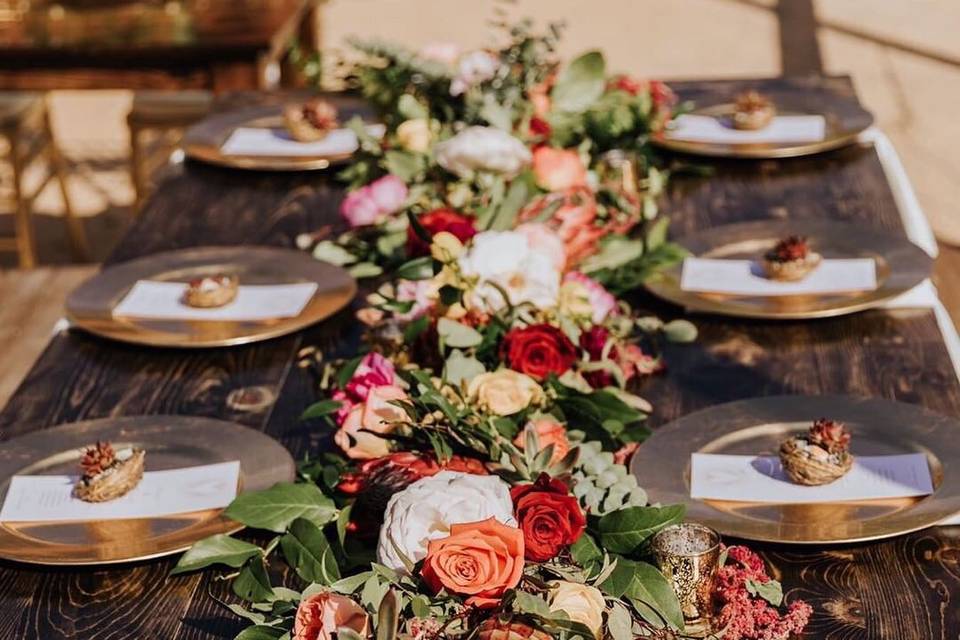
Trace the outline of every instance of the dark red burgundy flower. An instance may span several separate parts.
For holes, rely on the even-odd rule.
[[[464,215],[449,209],[437,209],[421,215],[416,219],[427,233],[431,236],[444,231],[451,233],[462,242],[466,242],[477,233],[473,218]],[[408,257],[413,257],[429,255],[430,251],[430,245],[419,237],[411,225],[408,230],[406,249]]]
[[[777,262],[788,262],[805,259],[809,253],[809,247],[806,237],[794,235],[786,238],[778,242],[766,255],[766,259]]]
[[[551,373],[561,375],[572,367],[577,358],[577,348],[567,336],[559,329],[549,324],[538,324],[512,329],[505,335],[501,344],[501,357],[505,359],[510,368],[530,376],[538,380],[543,380]]]

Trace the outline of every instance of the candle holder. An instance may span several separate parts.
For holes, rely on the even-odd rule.
[[[671,585],[679,600],[688,632],[709,631],[712,612],[712,590],[720,553],[720,535],[714,530],[698,523],[681,523],[666,527],[655,535],[651,544],[657,566]]]

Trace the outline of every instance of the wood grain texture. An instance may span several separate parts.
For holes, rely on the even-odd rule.
[[[318,344],[329,352],[349,353],[358,342],[357,327],[348,310],[302,333],[256,345],[205,351],[156,350],[114,344],[78,333],[56,336],[0,416],[0,438],[77,419],[140,413],[168,413],[222,417],[261,429],[280,440],[297,458],[325,444],[298,420],[299,413],[316,397],[313,380],[296,366],[296,353],[303,345]],[[808,322],[773,323],[697,317],[702,339],[690,346],[668,346],[669,372],[644,382],[639,391],[657,407],[650,423],[656,426],[697,409],[730,400],[779,393],[845,393],[892,398],[954,415],[960,411],[960,389],[932,314],[927,310],[899,310]],[[815,550],[762,544],[761,550],[790,597],[805,597],[816,609],[807,638],[928,640],[960,637],[960,527],[933,529],[885,542]],[[190,640],[233,637],[241,626],[210,594],[227,595],[212,573],[167,578],[172,560],[160,560],[123,567],[63,571],[0,563],[0,638],[86,639],[155,638]],[[290,246],[295,235],[335,221],[341,191],[325,174],[272,174],[233,172],[189,163],[171,170],[110,262],[175,248],[207,244],[259,244]],[[897,211],[873,150],[850,148],[815,158],[765,162],[713,162],[711,178],[676,177],[664,201],[675,234],[718,224],[768,218],[828,217],[902,233]],[[234,411],[225,403],[230,390],[262,385],[279,396],[273,407],[252,414]],[[706,103],[740,89],[744,83],[678,83],[681,93]],[[672,317],[679,311],[638,292],[631,296],[637,306]],[[838,101],[853,99],[852,87],[844,78],[823,81]],[[777,82],[780,91],[806,91],[811,80]],[[220,108],[262,99],[244,95],[223,101]]]

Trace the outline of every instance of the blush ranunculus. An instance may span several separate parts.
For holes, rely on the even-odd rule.
[[[395,383],[395,369],[392,362],[377,352],[370,352],[360,361],[351,378],[345,386],[345,391],[354,401],[365,401],[372,387],[392,385]]]
[[[592,323],[598,324],[604,321],[610,314],[614,312],[617,306],[616,298],[598,282],[587,276],[579,272],[569,272],[564,277],[564,283],[575,282],[583,287],[587,294],[592,310]]]
[[[537,324],[526,327],[511,329],[503,338],[500,348],[500,353],[510,368],[530,376],[538,380],[543,380],[551,373],[561,375],[572,367],[577,358],[577,348],[561,330],[549,324]]]
[[[292,640],[332,640],[339,628],[347,627],[365,638],[369,629],[368,615],[362,607],[348,597],[330,592],[319,592],[302,599],[299,604],[295,615]]]
[[[549,417],[543,417],[529,421],[515,438],[513,444],[522,450],[526,447],[526,431],[532,431],[536,433],[538,445],[541,451],[552,444],[554,448],[550,461],[553,465],[563,459],[570,450],[570,444],[565,428],[563,424]]]
[[[433,236],[441,232],[449,232],[461,242],[465,243],[477,233],[473,218],[464,215],[449,209],[437,209],[421,215],[417,219],[428,235]],[[411,225],[408,229],[406,249],[408,257],[426,256],[430,254],[430,244],[421,239]]]
[[[355,459],[370,459],[385,456],[390,452],[388,441],[375,434],[389,434],[395,427],[394,423],[407,417],[405,412],[390,402],[407,398],[406,391],[394,385],[371,387],[365,400],[351,408],[334,436],[335,441],[348,457]]]
[[[571,495],[566,484],[545,474],[541,474],[534,484],[514,486],[511,490],[517,520],[525,540],[525,557],[531,561],[542,562],[552,559],[563,549],[577,541],[584,532],[586,525],[586,519],[577,499]]]
[[[408,195],[407,185],[399,177],[392,175],[387,175],[365,186],[350,192],[342,202],[340,208],[340,214],[351,227],[366,226],[375,224],[400,210],[403,206]]]
[[[542,146],[533,151],[532,165],[537,185],[548,191],[564,191],[572,188],[586,186],[587,182],[587,171],[579,155],[575,150],[559,149],[546,146]]]
[[[445,589],[451,593],[467,597],[466,604],[479,607],[495,606],[505,591],[516,586],[522,577],[524,565],[524,534],[517,528],[502,524],[493,517],[483,521],[452,525],[449,537],[430,541],[421,574],[428,587],[435,592]]]

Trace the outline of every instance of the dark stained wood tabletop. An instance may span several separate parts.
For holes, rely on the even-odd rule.
[[[301,410],[317,397],[311,379],[294,365],[299,348],[315,343],[332,352],[349,353],[358,338],[348,310],[335,317],[299,334],[251,346],[201,351],[158,350],[115,344],[74,332],[57,334],[0,416],[0,439],[70,421],[108,416],[165,413],[219,417],[261,429],[282,441],[297,458],[322,446],[297,420]],[[955,416],[960,410],[960,388],[931,310],[873,311],[838,319],[780,323],[699,317],[701,336],[696,344],[668,348],[669,372],[644,382],[638,391],[654,403],[653,426],[710,405],[743,398],[784,393],[840,393],[896,399]],[[759,547],[790,597],[806,598],[816,611],[805,638],[900,640],[957,639],[960,635],[960,527],[940,527],[882,542],[821,548]],[[232,638],[240,626],[210,595],[226,593],[211,573],[168,578],[172,558],[116,567],[61,570],[0,563],[0,638],[109,640],[131,638],[191,639]],[[109,262],[116,262],[167,249],[208,244],[252,244],[292,246],[295,235],[334,221],[342,191],[328,175],[240,173],[189,163],[170,172]],[[711,161],[713,176],[675,178],[663,202],[675,234],[726,223],[761,219],[834,218],[903,234],[899,214],[875,151],[869,147],[852,147],[813,158],[763,162]],[[249,386],[263,386],[279,396],[274,406],[254,413],[238,412],[225,404],[229,392]],[[675,84],[684,96],[694,96],[706,104],[737,90],[739,83]],[[855,99],[848,79],[815,81],[838,101]],[[632,301],[641,306],[673,317],[680,312],[637,292]],[[761,83],[762,88],[807,93],[813,81]]]
[[[0,5],[0,89],[156,88],[160,89],[207,88],[222,90],[258,88],[263,65],[279,58],[313,10],[316,0],[70,0],[64,1],[36,0],[5,10]]]

